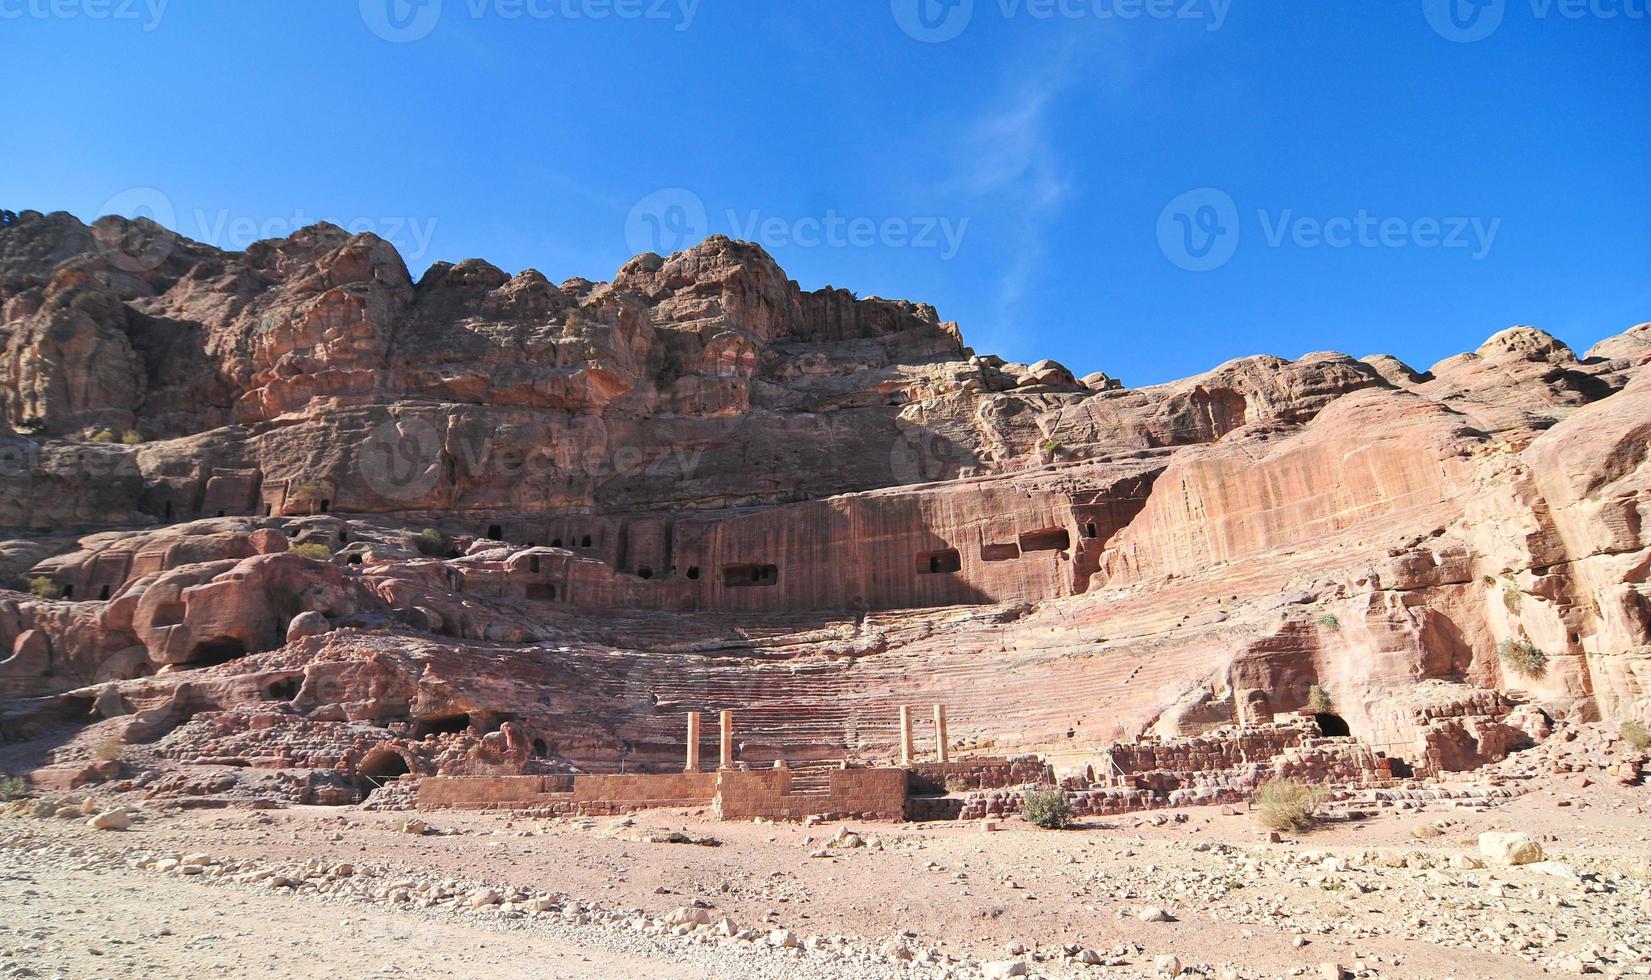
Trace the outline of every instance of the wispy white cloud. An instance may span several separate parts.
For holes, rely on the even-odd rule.
[[[992,300],[992,318],[1001,332],[1017,321],[1016,309],[1037,284],[1047,253],[1050,227],[1072,196],[1075,184],[1070,164],[1061,153],[1055,130],[1056,107],[1061,95],[1079,79],[1071,58],[1062,53],[991,99],[979,121],[963,133],[956,155],[961,162],[951,187],[969,202],[971,209],[992,212],[1008,259],[1000,266]]]

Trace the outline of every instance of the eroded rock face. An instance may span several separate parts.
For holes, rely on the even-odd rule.
[[[86,725],[44,761],[84,765],[97,739],[144,745],[157,766],[228,767],[204,781],[315,802],[341,802],[402,774],[680,768],[686,711],[736,711],[741,762],[806,766],[894,756],[900,705],[946,703],[955,751],[1101,750],[1121,738],[1257,730],[1300,711],[1364,744],[1330,756],[1366,760],[1365,772],[1442,774],[1494,762],[1545,737],[1554,721],[1647,718],[1651,652],[1648,324],[1577,355],[1551,336],[1519,326],[1422,374],[1387,356],[1246,357],[1184,381],[1137,390],[1045,360],[1028,366],[972,352],[930,306],[798,288],[759,247],[715,237],[679,255],[635,257],[608,284],[507,273],[479,260],[434,266],[415,282],[387,243],[322,225],[233,254],[188,241],[150,223],[26,213],[0,231],[0,526],[0,567],[22,591],[0,594],[0,720],[24,736]],[[203,786],[183,769],[152,786]]]

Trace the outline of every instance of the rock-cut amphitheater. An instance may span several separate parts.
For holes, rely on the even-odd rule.
[[[974,352],[930,305],[798,288],[760,247],[715,236],[675,256],[638,255],[606,283],[504,272],[482,260],[435,264],[416,281],[390,244],[323,224],[234,253],[189,241],[147,221],[21,212],[0,234],[0,762],[42,785],[174,800],[499,806],[594,814],[656,803],[708,802],[725,817],[835,812],[908,819],[981,816],[1015,808],[1014,787],[1055,780],[1086,813],[1241,799],[1274,774],[1351,787],[1444,779],[1534,746],[1559,722],[1646,720],[1651,713],[1651,323],[1629,329],[1580,355],[1541,330],[1516,326],[1423,372],[1388,356],[1244,357],[1183,381],[1146,388]]]

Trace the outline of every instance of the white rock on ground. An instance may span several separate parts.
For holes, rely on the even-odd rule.
[[[1487,832],[1480,835],[1478,841],[1480,852],[1492,864],[1503,867],[1530,864],[1541,861],[1545,858],[1541,846],[1527,834],[1515,832]]]

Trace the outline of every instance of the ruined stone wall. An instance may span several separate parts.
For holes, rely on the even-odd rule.
[[[420,781],[418,801],[420,808],[500,809],[533,809],[564,813],[604,813],[651,807],[709,805],[715,795],[718,773],[650,774],[646,773],[558,776],[427,777]]]
[[[718,774],[718,790],[713,812],[721,819],[800,819],[814,814],[832,818],[857,816],[863,819],[899,820],[904,818],[907,790],[907,773],[903,768],[831,769],[829,788],[825,793],[793,791],[791,772],[783,768],[748,772],[726,771]]]
[[[1270,725],[1239,729],[1227,729],[1205,735],[1181,739],[1149,739],[1134,743],[1112,746],[1108,751],[1112,762],[1121,772],[1111,771],[1104,764],[1094,767],[1093,779],[1104,782],[1128,779],[1135,774],[1157,771],[1186,772],[1232,769],[1249,763],[1266,761],[1318,734],[1317,726],[1308,718]]]
[[[1034,754],[1009,758],[977,757],[947,762],[924,762],[911,765],[909,785],[913,794],[952,793],[983,789],[997,789],[1021,785],[1050,782],[1054,778],[1050,767]]]
[[[907,775],[903,769],[833,769],[825,792],[794,791],[791,772],[783,767],[756,771],[733,770],[668,774],[624,774],[553,776],[428,777],[420,781],[418,805],[423,808],[504,809],[596,815],[620,813],[630,809],[710,805],[720,819],[799,819],[808,815],[857,816],[867,819],[900,820],[904,815]]]

